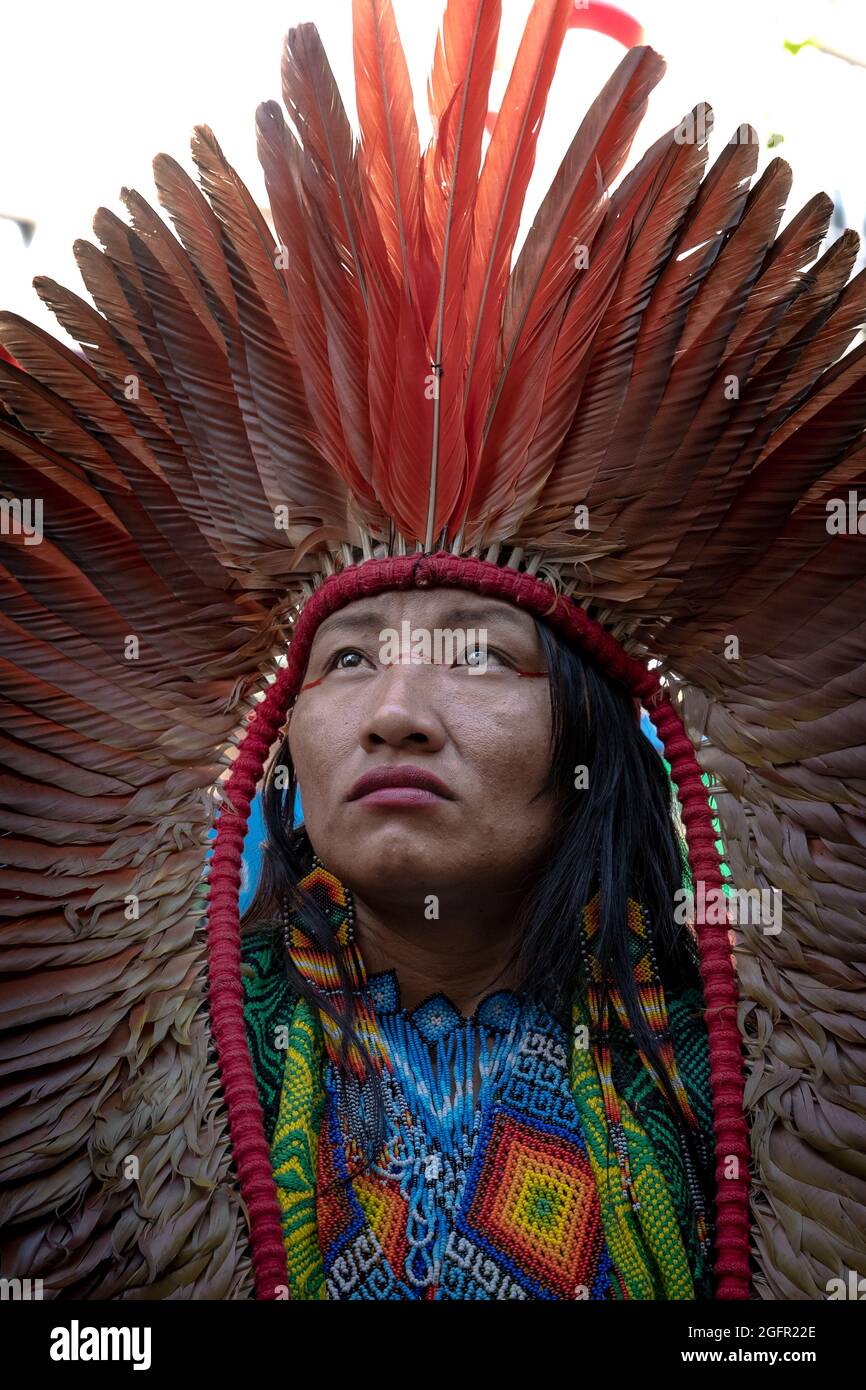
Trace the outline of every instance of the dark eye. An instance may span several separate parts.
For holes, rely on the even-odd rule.
[[[484,648],[476,644],[467,645],[463,653],[464,661],[456,661],[456,665],[481,666],[489,665],[492,659],[497,663],[511,664],[503,653],[493,648]]]
[[[358,649],[348,648],[343,648],[333,654],[326,666],[326,672],[337,669],[342,670],[358,669],[357,664],[347,665],[341,665],[339,664],[344,656],[354,656],[362,659],[366,659],[363,654]]]

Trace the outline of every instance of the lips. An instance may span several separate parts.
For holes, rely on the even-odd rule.
[[[386,788],[406,788],[429,792],[445,799],[455,799],[451,790],[443,781],[425,769],[412,765],[382,766],[370,770],[355,782],[348,795],[347,800],[352,801]]]

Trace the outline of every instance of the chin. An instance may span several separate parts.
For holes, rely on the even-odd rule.
[[[430,837],[418,835],[401,828],[388,827],[366,837],[363,846],[358,845],[355,851],[346,842],[340,847],[339,858],[345,869],[345,875],[338,874],[344,882],[357,884],[357,890],[363,895],[365,886],[379,893],[390,878],[404,890],[416,882],[423,893],[435,891],[435,886],[453,874],[456,846],[448,854],[441,845],[431,846]],[[334,871],[338,872],[335,858],[331,861],[335,866]]]

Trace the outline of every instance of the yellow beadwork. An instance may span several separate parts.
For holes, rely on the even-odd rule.
[[[695,1296],[693,1279],[668,1188],[658,1164],[652,1142],[621,1096],[619,1102],[620,1119],[627,1138],[631,1175],[640,1206],[636,1213],[622,1189],[622,1174],[615,1150],[610,1146],[602,1086],[592,1048],[581,1045],[573,1040],[570,1076],[573,1097],[581,1117],[590,1160],[601,1199],[602,1216],[609,1253],[632,1299],[694,1300]],[[589,1023],[580,1001],[572,1006],[575,1037],[588,1037]]]
[[[287,1260],[287,1272],[291,1298],[305,1300],[327,1299],[323,1263],[318,1241],[315,1197],[319,1131],[324,1107],[324,1094],[321,1081],[323,1037],[316,1010],[302,997],[294,1005],[288,1033],[288,1044],[277,1120],[271,1146],[271,1161],[277,1188]]]

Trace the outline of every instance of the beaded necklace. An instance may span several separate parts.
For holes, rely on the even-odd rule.
[[[493,992],[483,1000],[471,1018],[464,1018],[443,994],[433,995],[411,1011],[401,1008],[396,974],[389,970],[369,977],[368,984],[378,1025],[392,1066],[382,1076],[388,1130],[382,1158],[369,1170],[382,1180],[382,1193],[393,1192],[394,1202],[405,1202],[405,1251],[398,1274],[419,1297],[439,1286],[448,1239],[454,1226],[484,1117],[498,1097],[513,1068],[522,1034],[526,1002],[510,991]],[[355,1113],[344,1095],[352,1084],[329,1062],[326,1087],[335,1100],[336,1113]],[[350,1127],[344,1150],[349,1166],[363,1163],[361,1143]]]
[[[667,1188],[646,1135],[615,1090],[607,1030],[601,1046],[582,1053],[541,1005],[507,990],[487,996],[468,1020],[442,995],[430,997],[410,1013],[402,1009],[394,971],[367,976],[355,936],[351,896],[318,859],[299,887],[313,896],[330,920],[353,984],[355,1019],[382,1083],[386,1108],[386,1141],[375,1163],[364,1165],[361,1135],[370,1096],[356,1055],[339,1065],[340,1032],[326,1014],[298,999],[293,1016],[295,1044],[289,1044],[273,1149],[294,1296],[344,1298],[572,1298],[695,1297],[694,1288]],[[322,993],[340,994],[335,958],[312,943],[288,908],[284,917],[284,942],[294,964]],[[688,1182],[698,1224],[699,1264],[709,1252],[699,1187]],[[660,1033],[665,1036],[667,1020],[663,992],[652,999]],[[302,1199],[297,1155],[306,1151],[305,1182],[314,1182],[309,1196]],[[584,1011],[575,1005],[574,1024],[594,1022],[592,990]],[[320,1067],[309,1053],[316,1032],[325,1048]],[[646,956],[646,940],[634,948]]]
[[[566,1035],[541,1006],[505,990],[487,997],[469,1020],[442,995],[434,996],[410,1012],[401,1009],[393,971],[370,977],[375,1013],[391,1065],[383,1077],[389,1131],[381,1160],[359,1170],[360,1146],[338,1121],[342,1111],[352,1117],[359,1113],[343,1092],[352,1087],[329,1061],[326,1070],[328,1116],[320,1152],[320,1175],[356,1173],[335,1201],[325,1196],[322,1216],[331,1238],[322,1251],[329,1298],[543,1298],[610,1297],[613,1266],[603,1241],[601,1211],[578,1115],[569,1087]],[[479,1062],[482,1082],[477,1092],[471,1075]]]

